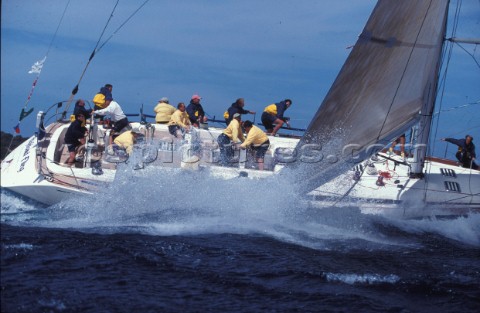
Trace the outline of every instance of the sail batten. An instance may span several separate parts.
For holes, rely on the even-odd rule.
[[[372,152],[371,145],[385,145],[417,122],[425,112],[425,102],[430,100],[436,89],[436,75],[444,37],[444,26],[449,0],[380,0],[374,9],[365,27],[331,88],[311,122],[297,149],[306,144],[320,144],[325,153],[335,155],[340,160],[334,163],[322,162],[300,166],[309,168],[306,172],[317,174],[306,179],[302,176],[302,181],[327,181],[336,169],[348,167],[352,156],[356,156],[355,161],[361,161]]]

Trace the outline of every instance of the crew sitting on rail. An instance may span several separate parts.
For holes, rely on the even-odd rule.
[[[200,124],[208,122],[207,121],[207,117],[205,116],[205,112],[202,105],[200,103],[201,97],[197,94],[193,95],[189,104],[186,109],[186,113],[187,112],[191,122],[193,126],[198,127],[200,127]]]
[[[263,124],[265,128],[268,135],[275,136],[278,131],[282,126],[285,122],[289,128],[290,126],[288,118],[284,117],[284,112],[292,105],[292,100],[286,99],[278,103],[275,103],[270,105],[265,108],[261,118]]]
[[[224,114],[225,121],[227,126],[229,125],[235,113],[244,114],[255,114],[255,112],[244,109],[244,98],[238,98],[228,109]]]
[[[155,119],[157,124],[166,124],[170,121],[172,114],[175,112],[176,108],[169,104],[169,102],[168,98],[164,97],[162,97],[159,101],[157,105],[155,106],[154,111],[156,113],[156,117]]]
[[[264,170],[264,157],[270,145],[268,137],[261,129],[254,125],[251,121],[248,120],[243,123],[243,125],[247,134],[246,140],[240,145],[240,148],[245,149],[249,148],[254,156],[258,165],[258,170]]]
[[[245,139],[243,133],[242,127],[240,123],[241,121],[241,116],[239,113],[235,113],[232,120],[226,129],[218,136],[217,141],[219,145],[220,151],[220,165],[226,166],[230,162],[234,155],[234,149],[233,147],[239,140],[244,143]]]

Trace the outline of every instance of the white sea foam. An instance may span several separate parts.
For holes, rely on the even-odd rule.
[[[471,215],[447,219],[437,219],[433,217],[428,219],[414,220],[403,220],[399,219],[395,220],[389,220],[389,222],[403,230],[412,233],[432,233],[440,235],[450,239],[476,246],[480,246],[480,214],[469,214]]]
[[[236,234],[260,234],[272,237],[282,241],[301,245],[316,249],[330,249],[329,241],[336,240],[348,241],[356,239],[356,247],[363,243],[366,249],[382,249],[386,246],[409,246],[418,244],[410,238],[395,235],[395,231],[391,232],[392,227],[410,233],[432,232],[448,238],[475,245],[480,245],[480,215],[459,218],[452,220],[406,220],[363,214],[358,207],[340,207],[317,209],[309,207],[295,195],[295,187],[283,175],[276,175],[268,179],[259,180],[243,178],[237,178],[229,180],[217,179],[201,173],[178,170],[167,171],[155,169],[133,172],[128,169],[118,171],[116,182],[105,190],[98,190],[94,196],[86,195],[72,198],[43,210],[44,214],[39,219],[29,218],[27,222],[36,226],[80,229],[111,232],[128,230],[156,235],[183,235],[231,233]],[[11,195],[6,195],[7,205],[2,202],[2,211],[17,211],[12,208],[35,210],[35,206]],[[5,221],[3,213],[1,221]]]
[[[4,247],[5,249],[18,250],[33,250],[34,245],[25,243],[20,243],[18,244],[13,244],[5,245]]]
[[[197,172],[173,171],[169,172],[158,170],[139,172],[134,176],[128,171],[119,171],[116,183],[105,190],[100,190],[93,196],[77,197],[48,208],[49,219],[38,222],[43,226],[52,227],[109,229],[129,227],[152,235],[209,234],[231,233],[240,234],[262,234],[282,240],[315,248],[323,248],[322,239],[359,239],[367,241],[387,243],[389,241],[376,235],[370,226],[377,218],[360,214],[358,209],[347,210],[343,215],[337,210],[326,213],[311,209],[295,195],[294,186],[281,175],[262,180],[235,178],[230,180],[218,179]]]
[[[52,310],[52,311],[56,311],[60,312],[66,310],[67,308],[65,304],[60,300],[52,298],[47,298],[49,299],[42,299],[38,300],[38,304],[45,308],[48,308]]]
[[[19,217],[24,213],[35,211],[39,209],[40,204],[34,201],[24,199],[7,191],[2,188],[0,198],[1,196],[1,203],[0,207],[1,209],[1,221],[4,222],[14,219],[18,220],[23,218]]]
[[[342,282],[350,285],[359,284],[366,284],[370,285],[379,284],[385,283],[394,284],[400,280],[399,276],[392,274],[387,275],[373,274],[354,274],[332,273],[324,273],[324,277],[330,282]]]

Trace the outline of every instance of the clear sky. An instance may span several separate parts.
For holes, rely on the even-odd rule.
[[[292,120],[292,127],[305,128],[322,101],[350,51],[347,47],[355,43],[377,1],[371,0],[264,0],[260,1],[216,0],[205,1],[191,0],[168,1],[150,0],[126,25],[117,32],[92,60],[81,83],[77,97],[91,101],[96,92],[106,83],[114,84],[113,95],[127,113],[138,113],[140,105],[144,104],[144,112],[153,114],[153,107],[161,97],[168,97],[174,106],[180,101],[188,103],[192,94],[199,94],[208,115],[219,119],[236,98],[245,97],[246,109],[257,111],[256,122],[260,122],[260,112],[269,104],[290,97],[294,104],[287,112]],[[1,15],[1,129],[11,133],[18,120],[20,112],[26,101],[36,75],[28,73],[32,65],[46,55],[68,0],[2,0]],[[21,123],[21,135],[28,136],[34,132],[36,112],[60,101],[68,99],[73,88],[77,83],[117,0],[71,0],[49,53],[28,108],[34,107],[35,111]],[[480,69],[471,56],[456,46],[451,59],[442,110],[480,101]],[[437,137],[463,137],[467,132],[480,139],[480,104],[441,113]],[[457,37],[480,37],[480,0],[464,0]],[[121,0],[101,41],[106,40],[145,0]],[[479,51],[473,46],[462,46],[479,61]],[[438,143],[438,154],[443,155],[446,145]],[[453,10],[457,1],[453,0],[451,5]]]

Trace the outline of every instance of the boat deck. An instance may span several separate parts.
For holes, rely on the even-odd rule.
[[[131,157],[124,150],[115,148],[115,154],[108,154],[106,147],[109,141],[110,130],[101,125],[92,128],[91,135],[94,143],[91,148],[91,153],[83,153],[83,157],[72,166],[66,164],[69,154],[64,138],[69,125],[69,121],[52,123],[46,130],[46,137],[38,142],[36,170],[47,178],[50,182],[61,185],[69,186],[73,188],[90,190],[99,183],[108,183],[112,181],[119,163],[127,163],[137,169],[149,166],[169,168],[182,168],[187,169],[214,168],[228,176],[237,175],[241,171],[254,171],[250,175],[262,177],[277,170],[274,151],[278,147],[295,147],[297,139],[272,137],[270,147],[264,158],[264,171],[258,171],[258,165],[251,154],[243,150],[235,150],[235,156],[228,166],[220,166],[219,161],[220,153],[216,138],[224,129],[211,128],[198,130],[192,133],[186,134],[185,139],[177,138],[169,133],[167,125],[142,125],[138,123],[132,123],[132,126],[141,127],[143,135],[138,138]],[[100,173],[96,170],[100,168]]]

